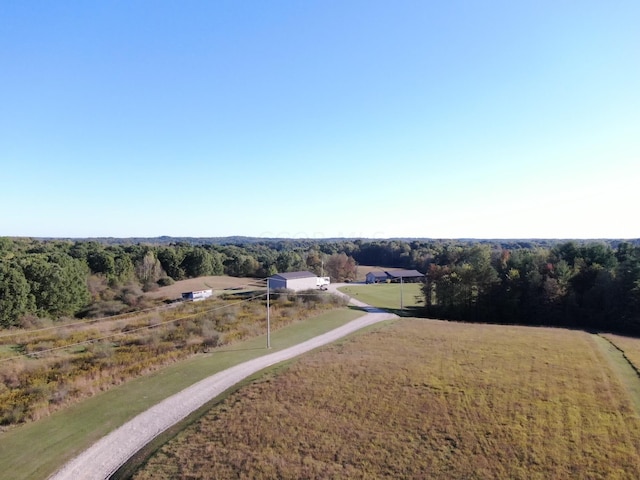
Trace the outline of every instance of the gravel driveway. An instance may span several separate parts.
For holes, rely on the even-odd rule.
[[[370,307],[367,314],[336,329],[289,348],[254,359],[227,369],[203,380],[168,398],[142,413],[100,440],[64,466],[50,478],[56,480],[107,479],[138,451],[158,435],[209,401],[252,374],[265,368],[289,359],[331,342],[369,325],[396,317],[395,315]],[[355,300],[351,300],[352,304],[363,307],[367,305]],[[332,285],[329,290],[336,293],[338,285]]]

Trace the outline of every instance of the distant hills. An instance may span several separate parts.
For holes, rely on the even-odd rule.
[[[84,237],[80,238],[68,237],[32,237],[38,240],[49,241],[97,242],[106,245],[178,245],[178,244],[195,246],[202,245],[251,245],[262,244],[271,246],[276,245],[292,247],[308,247],[312,245],[329,243],[340,244],[346,242],[353,242],[358,244],[388,242],[422,243],[433,244],[455,243],[467,245],[491,245],[507,249],[531,248],[540,247],[544,248],[552,247],[561,243],[572,242],[582,245],[593,243],[603,243],[615,249],[623,242],[636,246],[640,245],[640,238],[626,239],[602,238],[585,239],[563,238],[495,238],[491,239],[467,238],[392,237],[388,238],[337,237],[317,238],[255,237],[237,235],[233,235],[225,237],[174,237],[167,235],[156,237]]]
[[[65,237],[34,237],[38,240],[51,241],[90,241],[108,245],[124,245],[137,244],[160,245],[182,244],[189,245],[213,245],[284,244],[304,246],[322,243],[340,243],[345,242],[368,243],[397,241],[402,242],[485,244],[500,246],[504,248],[519,248],[548,247],[570,241],[580,244],[603,243],[615,248],[622,242],[640,246],[640,238],[630,239],[618,239],[604,238],[600,239],[542,238],[518,239],[488,239],[462,238],[442,239],[423,237],[360,238],[352,237],[306,238],[285,238],[238,236],[210,237],[186,237],[160,236],[158,237],[85,237],[81,238]]]

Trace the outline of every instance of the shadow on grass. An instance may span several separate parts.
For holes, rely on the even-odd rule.
[[[380,312],[390,313],[394,314],[400,317],[422,317],[426,318],[426,313],[424,307],[406,307],[403,309],[394,309],[373,307],[373,306],[362,307],[351,305],[349,305],[348,308],[354,310],[363,311],[367,313],[382,313]]]
[[[223,347],[219,349],[212,349],[202,353],[212,354],[216,354],[232,352],[250,351],[263,350],[267,350],[265,346],[261,347],[241,348],[225,348]]]

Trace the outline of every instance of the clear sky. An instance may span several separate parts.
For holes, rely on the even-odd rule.
[[[492,238],[640,238],[640,2],[636,0],[408,1],[400,0],[35,1],[0,1],[0,236],[100,237],[170,236],[369,237]]]

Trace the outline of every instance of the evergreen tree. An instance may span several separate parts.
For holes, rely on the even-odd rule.
[[[22,271],[20,266],[11,261],[7,261],[0,259],[0,327],[6,328],[18,325],[18,321],[21,316],[31,312],[35,309],[35,299],[31,293],[29,284]]]

